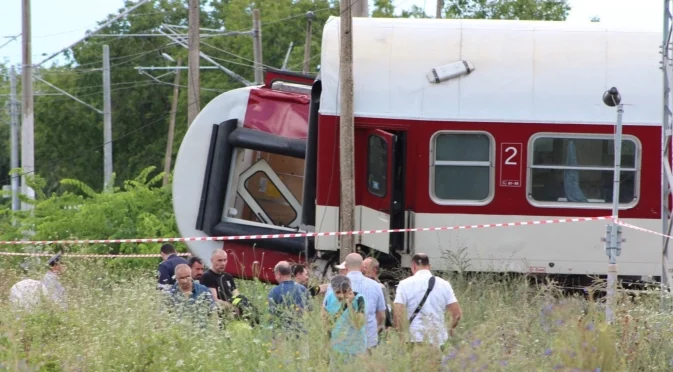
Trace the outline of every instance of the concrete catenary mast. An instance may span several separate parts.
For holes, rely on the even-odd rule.
[[[666,295],[670,287],[673,283],[672,269],[669,264],[669,253],[668,251],[673,224],[672,213],[669,204],[669,200],[673,183],[673,174],[671,166],[672,129],[673,105],[670,92],[671,86],[670,80],[673,75],[673,42],[672,38],[673,30],[673,13],[671,9],[671,0],[663,0],[663,39],[661,52],[662,56],[663,86],[663,109],[662,132],[663,151],[662,168],[662,232],[663,236],[662,257],[662,306],[670,308],[670,301],[668,301]]]

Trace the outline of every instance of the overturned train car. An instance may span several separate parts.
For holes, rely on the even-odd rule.
[[[612,203],[613,146],[616,112],[602,103],[602,93],[614,85],[621,91],[625,105],[619,216],[628,223],[655,230],[661,225],[661,112],[660,33],[628,29],[607,29],[599,24],[575,25],[559,22],[357,18],[353,20],[354,33],[356,230],[474,225],[572,217],[610,216]],[[264,85],[231,90],[210,101],[191,125],[178,152],[174,173],[173,201],[180,234],[185,237],[339,231],[339,21],[332,17],[324,27],[319,77],[267,70]],[[429,254],[436,269],[501,272],[530,272],[569,275],[605,275],[608,266],[603,241],[606,221],[464,230],[360,235],[355,238],[360,249],[378,257],[384,267],[409,267],[409,259],[416,251]],[[318,272],[325,274],[338,259],[339,237],[187,242],[191,252],[208,262],[213,250],[224,249],[229,253],[228,269],[233,275],[273,282],[272,268],[280,260],[315,262]],[[620,259],[620,275],[635,277],[660,275],[661,238],[627,229]]]

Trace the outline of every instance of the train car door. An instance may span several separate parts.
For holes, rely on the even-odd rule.
[[[356,161],[355,169],[356,195],[355,222],[357,230],[383,230],[393,228],[402,228],[404,223],[402,186],[404,177],[403,167],[404,145],[404,136],[378,129],[356,129],[355,143]],[[390,244],[403,239],[403,234],[376,233],[359,235],[359,244],[384,253],[390,253]]]

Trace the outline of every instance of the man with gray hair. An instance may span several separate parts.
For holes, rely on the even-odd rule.
[[[286,261],[279,261],[274,268],[274,272],[275,278],[279,284],[270,291],[268,297],[269,309],[271,313],[280,326],[299,329],[300,325],[298,322],[297,315],[301,315],[306,305],[308,297],[306,288],[292,280],[292,269],[290,264]]]
[[[184,318],[189,319],[199,326],[206,327],[209,320],[214,320],[214,316],[217,306],[208,288],[194,281],[191,274],[191,267],[187,264],[177,264],[174,269],[176,281],[167,292],[168,298],[169,311],[173,312],[180,318]]]
[[[351,253],[346,258],[345,265],[348,272],[347,276],[351,283],[352,289],[363,296],[365,301],[366,335],[368,349],[374,347],[378,344],[378,329],[383,326],[386,307],[382,291],[378,283],[370,278],[365,277],[361,271],[362,270],[363,258],[357,253]],[[323,306],[325,311],[333,307],[333,303],[339,300],[334,291],[338,289],[330,287],[327,291]]]
[[[383,328],[379,328],[379,332],[381,332],[385,329],[393,327],[391,311],[390,299],[388,295],[389,291],[385,284],[379,280],[379,271],[380,265],[378,261],[373,257],[368,257],[363,261],[362,270],[364,276],[376,281],[380,285],[386,306],[385,315],[385,320]]]

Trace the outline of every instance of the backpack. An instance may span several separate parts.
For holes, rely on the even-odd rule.
[[[239,294],[239,295],[233,297],[231,302],[234,307],[238,310],[238,315],[235,317],[239,320],[245,320],[252,326],[260,324],[260,318],[259,313],[256,307],[244,296]]]

